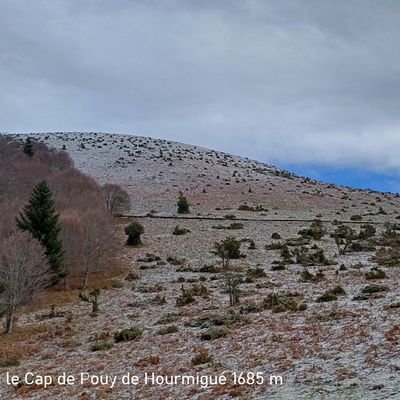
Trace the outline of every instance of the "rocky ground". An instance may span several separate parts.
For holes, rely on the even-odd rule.
[[[121,255],[127,269],[102,284],[99,316],[90,316],[90,305],[79,301],[75,291],[65,295],[55,293],[38,308],[29,309],[20,316],[15,339],[4,338],[0,350],[3,360],[15,353],[20,365],[2,365],[0,398],[11,399],[318,399],[400,399],[400,346],[399,267],[396,226],[388,233],[385,222],[397,223],[399,197],[395,195],[355,190],[308,180],[257,162],[191,146],[146,138],[100,134],[63,134],[40,135],[47,144],[70,151],[77,166],[102,182],[117,182],[130,191],[133,204],[130,214],[136,216],[144,226],[143,245],[137,248],[124,247],[123,226],[134,218],[130,216],[116,220],[116,228],[121,244]],[[78,377],[81,372],[118,376],[130,372],[143,378],[145,372],[167,375],[187,374],[220,375],[227,370],[237,372],[260,372],[268,380],[261,385],[235,385],[230,377],[227,384],[207,387],[175,385],[102,386],[82,385],[60,386],[22,385],[16,388],[5,385],[4,375],[8,371],[21,376],[28,371],[56,376],[66,372]],[[368,241],[353,240],[363,246],[341,254],[331,234],[339,225],[334,220],[344,221],[358,235],[367,221],[377,229]],[[232,261],[228,270],[223,270],[218,256],[212,252],[214,242],[224,239],[229,234],[240,240],[243,257]],[[240,303],[230,307],[224,285],[228,274],[240,277]],[[306,240],[297,232],[308,227],[317,215],[323,222],[324,236]],[[191,214],[184,218],[175,215],[178,190],[183,191],[191,203]],[[114,343],[114,333],[129,327],[139,328],[142,332],[134,341]],[[295,256],[304,246],[310,255],[322,250],[324,258],[303,262]],[[342,289],[332,301],[320,302],[319,297],[339,285]],[[182,306],[176,305],[182,295],[182,289],[191,293],[194,301]],[[367,279],[372,267],[378,267],[386,275],[377,279]],[[389,262],[383,257],[374,259],[382,246],[392,251]],[[281,375],[283,385],[269,385],[269,375]],[[267,300],[277,296],[285,307],[271,308]],[[181,235],[172,234],[176,224],[191,231]],[[361,293],[371,284],[380,287],[373,293]],[[243,204],[259,209],[255,211],[237,210]],[[56,315],[48,315],[52,302],[57,304]],[[93,345],[103,345],[99,351],[93,351]],[[280,239],[271,239],[272,233],[279,234]],[[288,243],[286,259],[283,252]]]

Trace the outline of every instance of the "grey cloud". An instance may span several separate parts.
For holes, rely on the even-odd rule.
[[[378,171],[400,171],[400,159],[396,153],[400,143],[400,56],[398,49],[400,6],[398,1],[347,0],[335,1],[311,0],[299,1],[161,1],[87,0],[23,1],[1,0],[0,5],[0,131],[17,131],[94,130],[137,134],[172,139],[219,149],[275,163],[315,164],[357,167]]]

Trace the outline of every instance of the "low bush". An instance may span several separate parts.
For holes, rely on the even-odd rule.
[[[337,300],[337,296],[335,294],[328,291],[329,292],[326,292],[317,298],[316,301],[320,303],[321,302],[328,302]]]
[[[336,285],[333,289],[329,290],[329,292],[335,295],[345,295],[346,293],[344,289],[341,285]]]
[[[243,204],[238,207],[238,210],[242,211],[259,212],[266,212],[269,210],[260,205],[254,206],[250,206],[246,204]]]
[[[112,348],[114,344],[113,343],[106,340],[102,340],[95,343],[91,345],[91,351],[95,352],[97,351],[106,350]]]
[[[179,266],[184,264],[185,263],[185,259],[183,258],[181,259],[175,256],[168,256],[166,260],[166,261],[172,265]]]
[[[331,263],[326,257],[324,253],[323,249],[316,246],[314,248],[314,252],[312,252],[306,247],[303,246],[294,250],[293,253],[296,257],[296,263],[300,264],[304,266],[323,265],[330,265]]]
[[[160,261],[161,259],[160,257],[152,253],[146,253],[145,257],[137,259],[138,262],[145,262],[149,263],[151,262]]]
[[[299,303],[298,310],[299,311],[303,311],[307,310],[308,307],[306,303],[301,303],[300,305]]]
[[[0,368],[8,368],[15,367],[20,365],[20,361],[17,357],[13,356],[9,357],[4,357],[6,358],[1,357],[0,360]]]
[[[369,224],[365,224],[361,226],[361,229],[359,235],[358,234],[359,239],[368,239],[376,235],[376,229],[373,225]]]
[[[210,328],[214,326],[223,326],[242,325],[246,325],[250,324],[250,320],[237,313],[232,313],[226,314],[221,315],[215,314],[209,315],[205,315],[198,318],[194,321],[187,324],[188,326],[193,327],[206,328]]]
[[[271,293],[262,301],[262,308],[267,309],[271,309],[275,313],[290,311],[297,311],[297,304],[293,299],[288,296],[284,294],[275,293]]]
[[[178,328],[176,325],[170,325],[159,329],[157,332],[157,334],[162,335],[170,334],[178,332],[179,329]]]
[[[180,307],[195,302],[192,291],[189,289],[185,289],[183,285],[182,285],[181,289],[181,293],[180,295],[176,300],[176,306]]]
[[[126,328],[114,334],[114,341],[117,343],[122,342],[131,341],[139,339],[142,335],[143,331],[141,328],[137,327],[129,327],[131,328]]]
[[[273,261],[272,263],[271,270],[274,271],[284,270],[286,267],[286,263],[283,261]]]
[[[205,265],[199,269],[199,272],[206,273],[217,273],[222,271],[217,267],[214,265]]]
[[[257,268],[249,268],[246,272],[247,275],[253,278],[262,278],[267,276],[267,275],[264,270],[260,267],[255,267]]]
[[[191,232],[189,231],[191,230],[184,228],[182,228],[177,225],[174,229],[172,233],[174,234],[172,235],[184,235]]]
[[[324,275],[323,273],[319,271],[315,274],[311,273],[307,268],[304,268],[300,275],[300,281],[303,282],[314,282],[312,283],[318,282],[324,279]]]
[[[226,337],[228,333],[227,329],[223,328],[211,328],[209,329],[208,329],[204,332],[201,333],[200,338],[201,340],[206,341],[214,340],[222,337]]]
[[[389,290],[389,289],[387,286],[383,285],[368,285],[362,289],[361,293],[368,294],[372,293],[385,292]]]
[[[374,267],[369,271],[365,273],[365,276],[367,280],[383,279],[386,278],[386,272],[381,269],[377,267]]]
[[[289,246],[295,247],[298,246],[304,246],[309,244],[310,242],[311,241],[307,238],[303,237],[298,237],[300,238],[290,238],[286,240],[286,245]]]
[[[310,239],[319,240],[324,236],[326,232],[324,228],[323,227],[322,221],[318,219],[315,219],[312,223],[310,227],[299,231],[298,234],[302,236],[303,238]]]
[[[345,295],[346,293],[342,286],[340,285],[336,285],[335,287],[325,292],[325,293],[318,297],[316,301],[319,302],[328,302],[337,300],[337,297],[341,295]]]
[[[199,347],[195,349],[195,354],[191,361],[193,365],[199,365],[208,363],[212,362],[212,358],[211,358],[207,349],[203,347]]]

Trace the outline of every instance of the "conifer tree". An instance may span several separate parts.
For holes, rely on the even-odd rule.
[[[20,229],[24,231],[29,231],[36,240],[44,247],[47,258],[48,256],[49,264],[55,277],[54,284],[63,276],[63,260],[64,252],[62,242],[59,237],[61,226],[59,219],[59,215],[56,211],[55,204],[53,199],[51,190],[47,182],[43,180],[36,185],[32,193],[28,203],[25,207],[17,220],[17,224]]]
[[[35,154],[35,153],[32,141],[30,137],[28,137],[25,142],[23,150],[25,154],[29,156],[29,157],[33,157]]]
[[[178,198],[177,205],[178,209],[177,212],[181,214],[186,214],[190,212],[189,209],[189,203],[187,199],[183,194],[181,191],[180,194]]]

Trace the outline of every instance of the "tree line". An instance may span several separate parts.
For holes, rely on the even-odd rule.
[[[111,216],[128,211],[130,207],[129,196],[122,188],[113,184],[99,185],[92,179],[75,168],[71,159],[65,151],[50,149],[45,145],[27,138],[23,144],[6,136],[0,135],[0,207],[2,214],[0,221],[0,312],[6,316],[6,332],[12,332],[15,314],[19,307],[30,302],[41,289],[62,284],[67,290],[73,278],[81,280],[81,287],[86,288],[93,273],[105,269],[116,261],[117,245]]]

